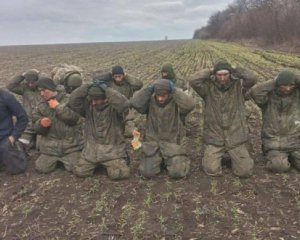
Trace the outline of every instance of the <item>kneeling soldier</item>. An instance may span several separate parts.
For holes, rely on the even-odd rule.
[[[62,162],[67,171],[73,171],[73,167],[80,157],[80,154],[83,147],[82,124],[80,120],[80,116],[66,105],[68,101],[68,95],[63,92],[57,92],[55,82],[50,78],[44,76],[39,79],[37,83],[40,93],[43,98],[33,113],[33,117],[35,120],[35,129],[37,134],[41,135],[39,146],[41,155],[39,157],[36,161],[36,170],[42,173],[48,173],[54,171],[58,162]]]
[[[161,79],[156,81],[150,86],[139,91],[135,94],[131,100],[132,107],[142,114],[147,114],[147,119],[145,136],[145,140],[142,145],[142,150],[144,157],[140,165],[140,171],[141,175],[148,178],[156,175],[161,171],[160,167],[162,162],[165,164],[168,171],[169,176],[173,178],[181,178],[186,176],[189,170],[190,165],[190,161],[187,157],[185,146],[186,141],[184,125],[184,119],[186,115],[194,109],[194,103],[192,98],[179,89],[177,89],[172,81],[165,79]]]
[[[92,84],[86,84],[75,90],[71,95],[69,105],[73,110],[79,113],[82,117],[86,118],[85,129],[85,145],[81,157],[73,172],[78,176],[83,177],[91,176],[98,165],[102,165],[106,167],[109,178],[114,180],[128,178],[130,174],[130,170],[126,163],[126,146],[123,134],[124,130],[124,120],[129,108],[129,103],[126,97],[117,91],[111,88],[106,85],[106,75],[96,77]]]
[[[267,168],[272,171],[277,172],[284,172],[290,169],[290,160],[296,168],[300,171],[300,92],[299,85],[296,84],[298,80],[295,74],[288,70],[283,70],[275,79],[258,85],[251,90],[250,95],[257,105],[262,109],[263,119],[262,135],[263,150],[267,160]]]

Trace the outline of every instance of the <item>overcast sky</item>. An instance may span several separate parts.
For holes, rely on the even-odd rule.
[[[170,39],[187,39],[192,38],[194,30],[205,25],[210,15],[216,11],[225,9],[232,0],[118,0],[0,0],[0,45],[59,43],[82,42],[100,42],[123,41],[156,40],[162,40],[166,36]]]

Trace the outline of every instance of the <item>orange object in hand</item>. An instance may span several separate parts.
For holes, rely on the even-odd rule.
[[[140,137],[140,133],[141,134],[137,129],[135,129],[132,131],[132,135],[135,137]]]
[[[59,102],[55,99],[50,99],[48,102],[48,103],[50,107],[50,108],[55,109],[59,104]]]
[[[52,122],[50,118],[46,117],[44,119],[43,117],[40,121],[41,126],[46,127],[50,127]]]
[[[131,144],[134,150],[139,150],[137,149],[141,148],[142,145],[139,139],[141,134],[140,133],[138,130],[134,129],[132,133],[133,137],[133,141],[132,139]]]

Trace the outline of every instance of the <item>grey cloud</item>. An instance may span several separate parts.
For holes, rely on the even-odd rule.
[[[144,0],[116,0],[112,1],[96,0],[88,0],[84,1],[80,0],[54,0],[50,1],[36,0],[30,0],[26,1],[18,0],[12,0],[8,1],[1,1],[0,6],[0,45],[9,44],[49,43],[66,42],[112,41],[135,40],[160,39],[167,34],[172,38],[190,38],[194,30],[204,25],[208,18],[212,13],[225,8],[233,0],[214,1],[216,0],[152,0],[151,2]]]

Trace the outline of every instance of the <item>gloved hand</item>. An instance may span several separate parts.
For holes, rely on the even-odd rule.
[[[45,117],[41,119],[40,122],[41,126],[46,127],[50,127],[52,123],[51,119],[47,117]]]
[[[176,86],[174,82],[173,81],[169,81],[170,89],[170,93],[174,93],[176,89]]]
[[[98,79],[94,80],[93,81],[93,85],[99,87],[103,90],[105,91],[107,88],[108,87],[106,81],[102,80],[96,80]]]
[[[151,93],[154,93],[155,89],[154,84],[150,84],[148,87]]]
[[[59,104],[60,103],[56,100],[58,99],[53,98],[55,99],[50,99],[48,102],[50,108],[55,109]]]

